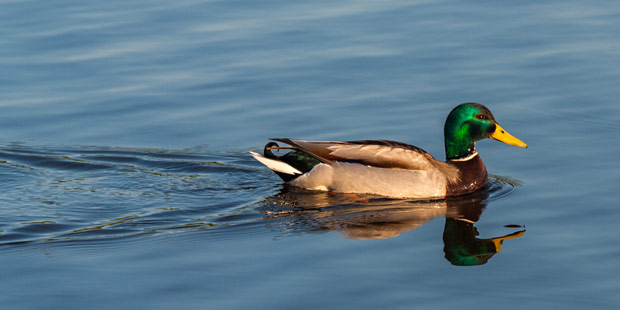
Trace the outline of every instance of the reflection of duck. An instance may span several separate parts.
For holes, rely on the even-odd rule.
[[[497,238],[487,239],[477,239],[478,232],[473,224],[477,221],[486,205],[486,199],[490,193],[487,189],[467,196],[447,200],[427,201],[413,201],[389,199],[376,197],[368,198],[360,198],[354,195],[338,194],[323,192],[307,191],[286,187],[283,192],[268,199],[269,211],[266,211],[268,219],[279,219],[283,221],[269,221],[273,224],[278,223],[285,225],[285,230],[306,232],[325,231],[340,231],[346,238],[359,239],[382,239],[395,237],[404,232],[415,230],[434,218],[446,216],[446,220],[443,237],[445,257],[454,265],[467,265],[484,264],[489,258],[500,250],[501,243],[506,239],[520,237],[524,231]]]
[[[389,199],[377,197],[371,198],[362,198],[352,195],[300,190],[295,188],[289,188],[278,195],[268,198],[270,205],[280,210],[268,212],[270,218],[277,218],[284,219],[287,229],[300,230],[305,232],[320,231],[334,231],[341,232],[345,237],[355,239],[383,239],[397,236],[404,232],[414,230],[434,218],[441,217],[446,213],[446,206],[445,201],[435,201],[421,202]]]
[[[489,109],[477,103],[465,103],[454,108],[447,117],[444,127],[444,134],[447,162],[439,161],[423,150],[405,143],[382,140],[373,140],[342,142],[314,142],[290,139],[271,139],[291,145],[287,147],[281,147],[273,141],[265,146],[264,156],[251,152],[253,157],[277,173],[284,180],[292,185],[308,189],[348,193],[367,193],[399,198],[439,198],[460,195],[476,191],[487,183],[487,171],[475,148],[475,142],[485,138],[492,138],[515,146],[526,147],[526,144],[509,134],[498,125]],[[291,151],[281,156],[275,156],[271,150],[290,149]]]
[[[463,266],[468,266],[485,264],[492,256],[501,251],[501,246],[504,240],[521,237],[525,232],[525,230],[518,231],[504,236],[488,239],[480,239],[475,237],[479,234],[475,226],[470,222],[458,219],[446,218],[446,222],[444,228],[443,238],[444,242],[444,251],[446,259],[454,265]]]
[[[477,238],[479,233],[474,225],[479,219],[482,212],[486,204],[478,198],[472,199],[466,199],[447,201],[449,206],[447,212],[443,235],[445,258],[454,265],[461,266],[468,266],[485,264],[493,255],[501,251],[501,246],[504,240],[521,237],[526,231],[522,230],[500,237],[485,239],[481,239]]]

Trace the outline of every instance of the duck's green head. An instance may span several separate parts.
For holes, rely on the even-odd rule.
[[[454,159],[463,158],[475,152],[475,142],[487,138],[491,138],[514,146],[523,147],[528,147],[525,143],[511,135],[498,125],[489,109],[481,104],[475,103],[464,103],[454,108],[447,117],[444,128],[444,134],[447,159]]]

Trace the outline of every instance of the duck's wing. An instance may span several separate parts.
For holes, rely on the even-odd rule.
[[[385,140],[367,140],[340,142],[330,141],[308,141],[284,138],[274,138],[271,140],[282,142],[290,145],[302,151],[311,155],[324,163],[330,163],[333,161],[348,161],[383,168],[396,168],[414,170],[429,170],[438,169],[452,182],[458,180],[459,176],[458,169],[453,166],[435,159],[427,152],[415,146],[400,142]]]

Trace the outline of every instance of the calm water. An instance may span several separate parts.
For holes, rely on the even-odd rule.
[[[563,1],[465,4],[454,1],[310,1],[186,1],[0,1],[0,185],[0,301],[5,309],[81,309],[88,308],[183,309],[399,308],[608,309],[620,307],[620,234],[616,233],[620,179],[616,156],[620,153],[620,6],[612,2]],[[493,141],[479,142],[478,148],[493,177],[484,192],[450,201],[413,201],[307,192],[284,187],[277,176],[250,158],[248,150],[260,150],[268,137],[341,140],[383,138],[412,143],[443,159],[443,121],[453,105],[471,100],[489,106],[502,126],[530,146],[524,150]],[[498,254],[492,239],[506,237]]]

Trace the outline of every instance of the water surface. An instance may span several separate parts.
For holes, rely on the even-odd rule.
[[[549,1],[545,2],[464,4],[454,1],[315,1],[311,2],[187,1],[82,2],[78,1],[0,1],[0,130],[0,261],[2,304],[11,309],[153,308],[157,309],[252,308],[406,308],[607,309],[619,307],[617,275],[620,239],[613,229],[620,220],[617,203],[620,114],[619,6],[609,2]],[[250,158],[247,152],[260,150],[268,137],[289,137],[320,140],[389,139],[414,144],[443,160],[442,122],[453,106],[470,100],[488,105],[501,125],[530,146],[525,151],[493,141],[481,141],[477,147],[492,176],[485,191],[450,201],[415,201],[307,192],[284,187],[278,177]]]

